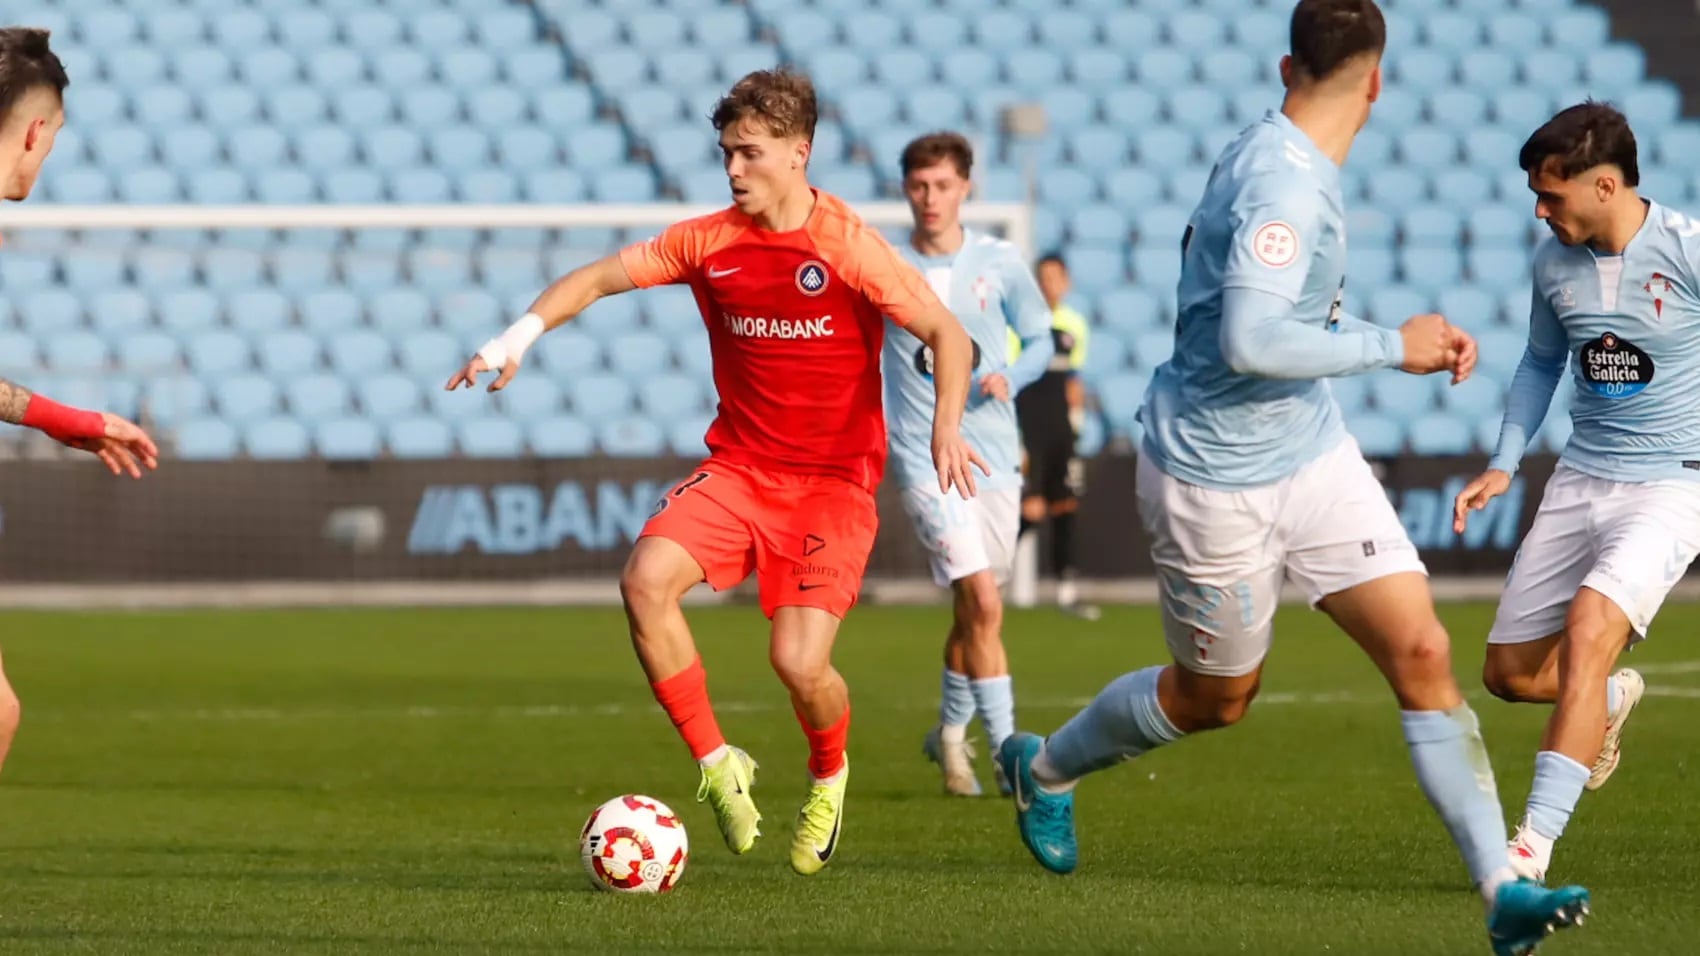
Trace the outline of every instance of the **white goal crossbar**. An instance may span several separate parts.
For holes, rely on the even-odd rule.
[[[0,216],[0,229],[37,228],[78,229],[133,229],[456,228],[535,228],[560,229],[620,226],[662,227],[681,219],[711,213],[725,207],[670,202],[623,205],[591,204],[555,205],[491,204],[395,205],[45,205],[13,207]],[[970,203],[963,205],[962,220],[969,225],[1002,225],[1010,231],[1006,237],[1017,244],[1029,259],[1034,255],[1033,209],[1025,203]],[[882,226],[905,225],[911,220],[908,206],[902,202],[882,201],[853,204],[856,211],[872,224]]]

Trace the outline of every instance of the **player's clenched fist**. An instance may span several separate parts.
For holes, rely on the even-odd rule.
[[[1478,350],[1476,340],[1463,329],[1449,325],[1451,340],[1451,347],[1456,357],[1451,368],[1453,375],[1451,384],[1456,385],[1466,380],[1470,375],[1477,362]]]
[[[1511,475],[1502,470],[1490,469],[1470,482],[1456,497],[1454,511],[1454,533],[1462,533],[1466,528],[1469,512],[1482,510],[1493,499],[1506,492],[1510,487]]]
[[[1400,329],[1404,358],[1400,368],[1409,373],[1424,374],[1453,369],[1458,360],[1455,330],[1440,314],[1425,314],[1412,317]]]

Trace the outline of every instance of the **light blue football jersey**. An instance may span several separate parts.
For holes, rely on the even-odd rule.
[[[1013,395],[1036,379],[1051,356],[1051,312],[1016,246],[996,237],[965,228],[963,244],[954,255],[931,257],[920,255],[908,241],[897,244],[905,258],[920,271],[968,332],[974,345],[973,383],[962,423],[962,436],[980,453],[991,470],[989,478],[976,471],[976,481],[994,488],[1020,485],[1021,449]],[[903,487],[938,483],[931,450],[935,390],[931,351],[921,340],[888,319],[882,358],[884,398],[893,472]],[[982,394],[979,385],[986,376],[1001,371],[1010,382],[1012,401],[1001,401]],[[1008,333],[1011,328],[1024,342],[1021,357],[1009,363]]]
[[[1700,480],[1700,254],[1700,222],[1649,201],[1647,219],[1621,255],[1600,255],[1587,246],[1566,246],[1549,236],[1535,252],[1528,347],[1512,382],[1505,421],[1491,466],[1512,472],[1548,410],[1553,392],[1568,365],[1576,388],[1571,410],[1573,431],[1560,459],[1581,471],[1604,479],[1635,482],[1674,478]]]
[[[1344,213],[1338,166],[1284,115],[1273,110],[1246,130],[1222,152],[1181,240],[1183,251],[1173,357],[1156,370],[1139,415],[1144,431],[1142,448],[1165,473],[1192,484],[1229,490],[1263,486],[1280,481],[1346,438],[1340,411],[1322,378],[1398,366],[1404,353],[1398,334],[1343,315],[1340,308],[1346,262]],[[1256,317],[1256,337],[1236,341],[1248,324],[1224,315],[1224,293],[1231,289],[1256,290],[1271,304],[1270,315]],[[1227,357],[1234,349],[1255,351],[1260,374],[1237,371]]]

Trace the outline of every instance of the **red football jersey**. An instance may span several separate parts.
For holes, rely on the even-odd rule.
[[[734,207],[670,226],[654,239],[622,249],[620,261],[639,288],[684,282],[691,287],[709,332],[719,409],[705,440],[714,457],[782,472],[838,476],[871,490],[881,481],[887,444],[881,394],[880,357],[886,315],[902,326],[929,311],[945,309],[923,277],[840,200],[817,189],[815,205],[803,228],[786,233],[765,231]]]

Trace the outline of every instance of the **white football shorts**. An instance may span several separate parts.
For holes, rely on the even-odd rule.
[[[1681,481],[1623,482],[1590,476],[1561,462],[1546,486],[1532,526],[1521,543],[1508,577],[1488,640],[1496,644],[1524,643],[1562,632],[1573,596],[1582,586],[1597,591],[1617,605],[1629,619],[1636,639],[1644,638],[1658,609],[1700,551],[1700,482]]]
[[[919,540],[928,553],[930,566],[936,583],[943,587],[975,573],[989,569],[994,572],[1000,584],[1007,580],[1012,566],[1020,516],[1020,487],[996,488],[980,487],[973,498],[963,499],[954,489],[943,493],[934,485],[920,485],[902,489],[902,502]]]
[[[1248,490],[1224,491],[1189,484],[1164,473],[1148,456],[1138,462],[1137,489],[1140,518],[1150,538],[1159,586],[1165,637],[1175,661],[1193,672],[1213,676],[1242,676],[1258,669],[1267,654],[1283,580],[1290,580],[1303,591],[1312,606],[1327,596],[1394,573],[1427,572],[1404,527],[1353,438],[1348,437],[1333,449],[1276,483]]]

